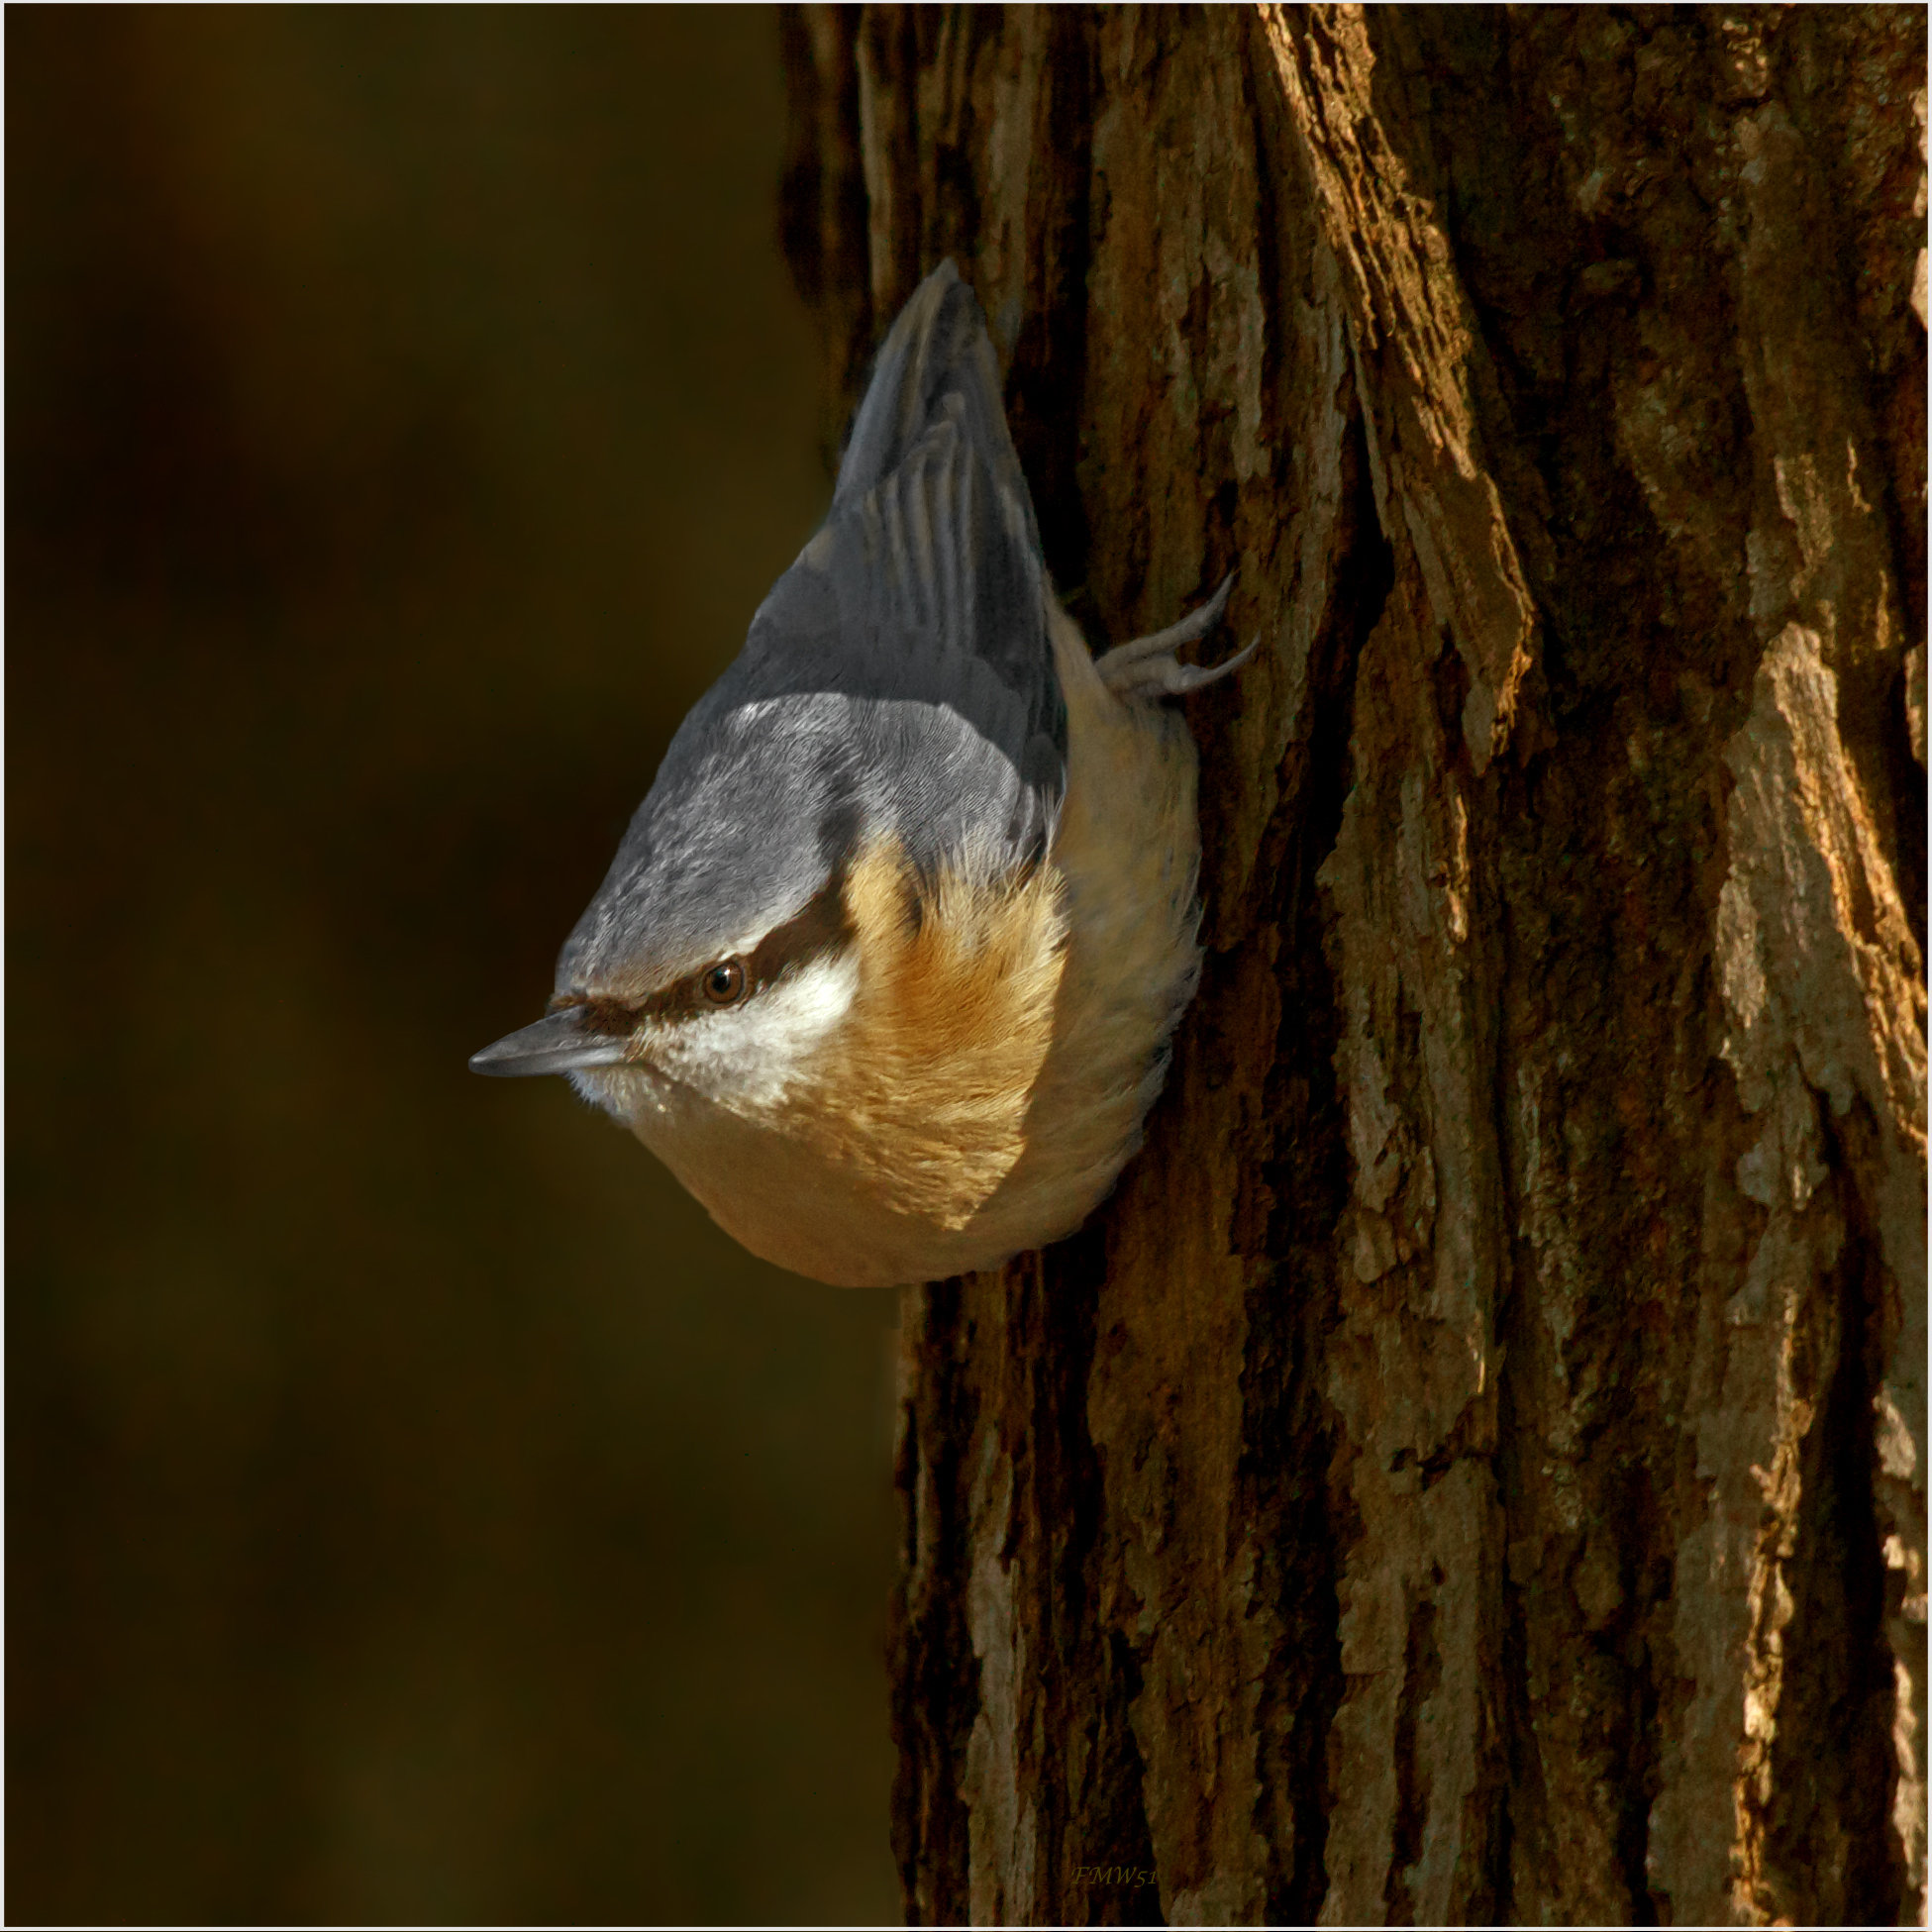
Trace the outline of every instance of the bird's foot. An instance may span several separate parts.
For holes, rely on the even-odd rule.
[[[1207,602],[1169,627],[1107,652],[1094,661],[1102,680],[1117,697],[1149,697],[1179,695],[1204,687],[1236,671],[1252,658],[1261,642],[1259,636],[1234,657],[1214,666],[1186,666],[1177,661],[1178,650],[1201,639],[1221,621],[1235,577],[1231,571]]]

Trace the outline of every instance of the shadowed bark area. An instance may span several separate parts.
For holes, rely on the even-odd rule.
[[[784,231],[845,409],[877,334],[928,267],[952,254],[1011,347],[1008,405],[1056,577],[1096,648],[1164,625],[1238,567],[1231,626],[1267,643],[1241,679],[1191,703],[1201,755],[1207,966],[1145,1150],[1080,1237],[999,1272],[907,1291],[899,1475],[905,1529],[894,1642],[898,1862],[914,1922],[1886,1921],[1923,1918],[1925,1688],[1924,14],[1917,10],[903,10],[788,15],[794,137]]]

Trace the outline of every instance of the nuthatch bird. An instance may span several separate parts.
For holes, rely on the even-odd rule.
[[[744,1247],[834,1285],[893,1284],[987,1268],[1076,1230],[1135,1152],[1200,968],[1195,746],[1168,699],[1237,669],[1255,647],[1213,669],[1182,667],[1175,655],[1220,620],[1230,585],[1176,625],[1093,659],[1051,587],[1025,479],[1005,422],[996,358],[973,295],[947,260],[926,278],[889,331],[854,422],[827,519],[756,613],[744,650],[678,729],[602,885],[562,949],[548,1016],[480,1051],[468,1064],[484,1074],[560,1073],[637,1135]]]

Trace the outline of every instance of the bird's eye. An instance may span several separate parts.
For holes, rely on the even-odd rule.
[[[703,973],[701,983],[705,997],[714,1005],[727,1006],[734,1004],[743,996],[746,983],[745,971],[741,963],[734,959],[714,964]]]

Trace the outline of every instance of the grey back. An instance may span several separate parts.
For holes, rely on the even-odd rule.
[[[1047,637],[1048,584],[1031,501],[1005,422],[995,357],[975,299],[948,260],[923,281],[887,336],[853,426],[827,520],[758,610],[742,653],[681,725],[601,889],[559,960],[559,990],[614,979],[658,983],[698,968],[743,930],[790,917],[820,891],[858,840],[896,835],[918,866],[932,874],[968,846],[1015,869],[1037,861],[1051,835],[1066,782],[1066,711]]]

